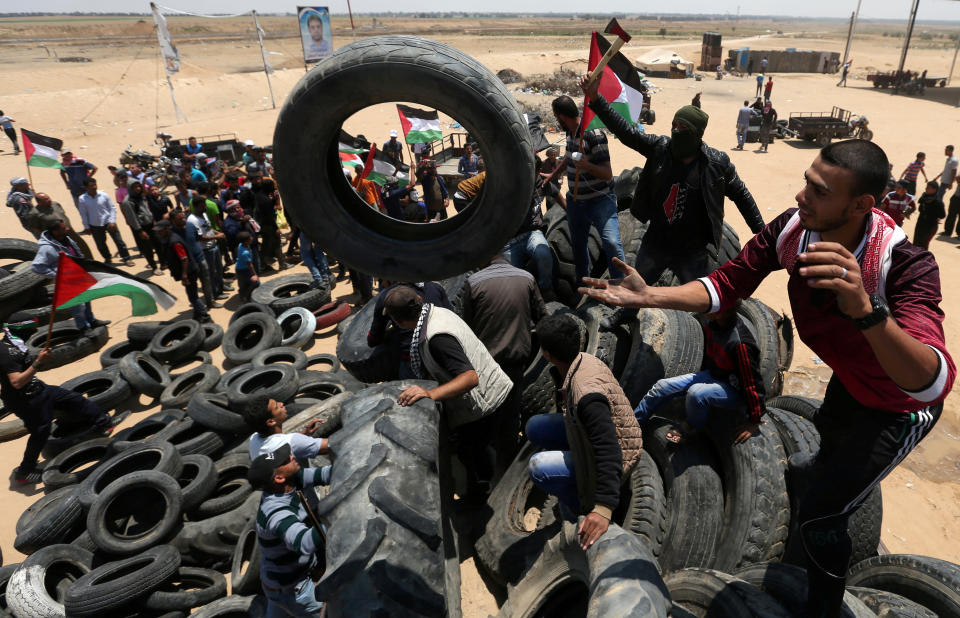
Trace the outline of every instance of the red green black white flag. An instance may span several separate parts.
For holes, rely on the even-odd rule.
[[[403,105],[397,103],[397,109],[406,143],[410,144],[421,143],[428,143],[442,139],[442,128],[437,110],[429,111]]]
[[[176,298],[157,285],[109,266],[87,260],[80,260],[84,265],[62,252],[59,255],[54,295],[53,306],[57,309],[64,309],[80,305],[95,299],[107,296],[124,296],[130,299],[132,304],[132,316],[147,316],[158,312],[157,306],[167,309],[174,305]]]
[[[27,165],[31,166],[62,169],[59,155],[63,144],[62,140],[41,135],[21,128],[21,133],[23,144],[23,151],[27,161]]]
[[[622,53],[618,52],[604,68],[600,78],[599,94],[610,103],[613,108],[631,124],[636,124],[642,109],[643,98],[641,80],[638,71]],[[610,43],[596,32],[593,31],[587,73],[593,70],[610,47]],[[587,131],[605,126],[588,106],[589,98],[584,101],[582,124]]]

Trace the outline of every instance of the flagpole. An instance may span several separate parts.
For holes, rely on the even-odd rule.
[[[55,285],[54,292],[52,296],[50,316],[48,326],[48,330],[46,340],[44,345],[44,349],[49,348],[52,335],[52,330],[54,322],[56,310],[57,291],[59,287],[61,267],[64,254],[61,250],[58,254],[57,274],[55,280]]]
[[[257,12],[253,9],[252,13],[254,20],[261,52],[263,62],[264,70],[270,93],[271,101],[273,109],[276,108],[274,96],[267,63],[266,54],[264,49],[262,31],[258,22]]]

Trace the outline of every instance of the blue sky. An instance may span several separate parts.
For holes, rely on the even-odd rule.
[[[753,0],[681,0],[670,5],[671,13],[730,13],[755,14],[795,15],[805,17],[846,17],[856,8],[856,0],[806,0],[794,3]],[[4,0],[0,5],[1,12],[26,12],[38,10],[57,12],[87,11],[94,12],[131,11],[142,3],[125,0],[47,0],[39,3],[35,0]],[[183,10],[210,13],[235,13],[255,9],[261,12],[294,11],[296,6],[265,0],[164,0],[160,4]],[[542,11],[546,8],[556,12],[583,12],[588,8],[595,9],[599,6],[586,4],[581,0],[554,0],[545,4],[542,0],[486,0],[473,6],[487,11],[518,12]],[[351,0],[353,10],[358,13],[396,10],[411,11],[438,11],[448,9],[457,4],[433,0],[408,0],[398,3],[393,0]],[[911,0],[862,0],[861,17],[868,18],[906,20]],[[917,20],[947,20],[960,21],[960,0],[921,0]],[[652,10],[634,0],[610,0],[603,5],[604,12],[621,13]],[[326,4],[334,14],[346,13],[346,0],[332,0]],[[148,11],[148,2],[142,2],[143,11]]]

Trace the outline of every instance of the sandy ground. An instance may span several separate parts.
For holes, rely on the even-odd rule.
[[[189,41],[179,45],[185,60],[183,73],[174,78],[177,100],[190,122],[176,125],[166,84],[159,72],[155,46],[84,44],[70,48],[69,54],[94,57],[94,62],[81,64],[54,63],[36,43],[5,44],[8,60],[0,68],[0,107],[22,127],[61,138],[77,153],[105,169],[128,144],[157,152],[151,145],[157,127],[180,137],[237,131],[239,138],[269,143],[277,113],[272,107],[263,74],[250,72],[258,67],[259,53],[247,43]],[[848,89],[836,88],[834,75],[776,74],[773,101],[782,118],[793,112],[825,111],[836,105],[868,116],[877,142],[886,150],[898,175],[919,149],[928,152],[928,175],[937,175],[943,164],[943,145],[960,141],[960,113],[953,105],[960,96],[956,88],[939,89],[924,98],[897,97],[871,88],[862,71],[867,65],[889,71],[899,59],[899,41],[876,37],[854,44],[855,67]],[[885,511],[882,539],[890,551],[923,554],[960,562],[960,548],[955,531],[960,513],[959,398],[952,394],[937,428],[883,484]],[[707,142],[729,153],[767,221],[792,205],[804,171],[816,155],[817,147],[795,140],[774,143],[767,154],[734,151],[736,110],[756,90],[753,78],[728,78],[718,81],[709,77],[703,81],[655,79],[654,107],[660,119],[649,131],[665,131],[674,110],[702,90],[704,108],[712,118],[706,133]],[[551,72],[563,62],[585,58],[589,36],[438,36],[474,56],[494,71],[509,67],[526,74]],[[278,61],[272,84],[278,105],[303,74],[297,39],[282,39],[268,43]],[[0,501],[0,545],[9,563],[20,559],[12,546],[16,518],[41,492],[11,487]],[[828,373],[807,347],[798,342],[787,392],[814,394],[822,391]],[[840,38],[761,35],[737,41],[725,36],[724,47],[747,45],[755,49],[787,48],[843,50]],[[463,564],[463,606],[466,617],[496,613],[496,604],[468,558]],[[400,128],[391,108],[360,113],[344,128],[382,142],[390,128]],[[102,299],[93,303],[97,317],[112,320],[110,344],[121,341],[130,318],[127,303]],[[80,219],[56,171],[34,168],[34,186],[64,204],[75,225]],[[935,75],[947,74],[953,50],[923,49],[911,51],[908,66]],[[945,281],[943,289],[948,346],[955,350],[960,339],[957,321],[952,317],[960,308],[960,291]],[[756,296],[773,307],[787,311],[786,277],[782,272],[771,276],[759,289]],[[930,247],[946,274],[960,266],[959,243],[937,238]],[[92,356],[70,366],[46,372],[40,377],[53,384],[99,368],[98,357]],[[0,135],[0,179],[26,174],[24,162]],[[614,171],[642,164],[642,157],[611,140]],[[0,446],[0,469],[11,470],[20,459],[25,438]],[[180,298],[175,308],[156,317],[165,319],[188,310],[180,287],[164,274],[157,281]],[[29,238],[10,209],[0,209],[0,223],[8,236]],[[319,332],[309,352],[334,352],[336,336],[333,332]],[[629,58],[664,44],[661,40],[638,38],[625,49]],[[669,44],[692,58],[698,54],[699,37]],[[744,240],[750,235],[736,208],[728,208],[728,219]],[[235,298],[223,309],[211,311],[216,321],[225,326]],[[157,409],[145,400],[128,424]],[[533,103],[549,103],[550,96],[518,94]],[[146,275],[146,264],[139,258],[130,272]],[[122,236],[133,246],[130,230],[121,222]],[[349,284],[339,285],[334,296],[350,293]],[[222,365],[222,352],[213,352],[214,364]],[[906,222],[906,232],[912,237],[913,221]]]

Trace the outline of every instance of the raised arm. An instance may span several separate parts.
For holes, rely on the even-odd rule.
[[[656,136],[647,135],[628,122],[618,113],[609,104],[598,92],[599,80],[586,90],[587,75],[580,78],[580,87],[590,99],[589,107],[603,122],[608,129],[623,143],[646,157],[652,154],[656,143],[660,138]]]

